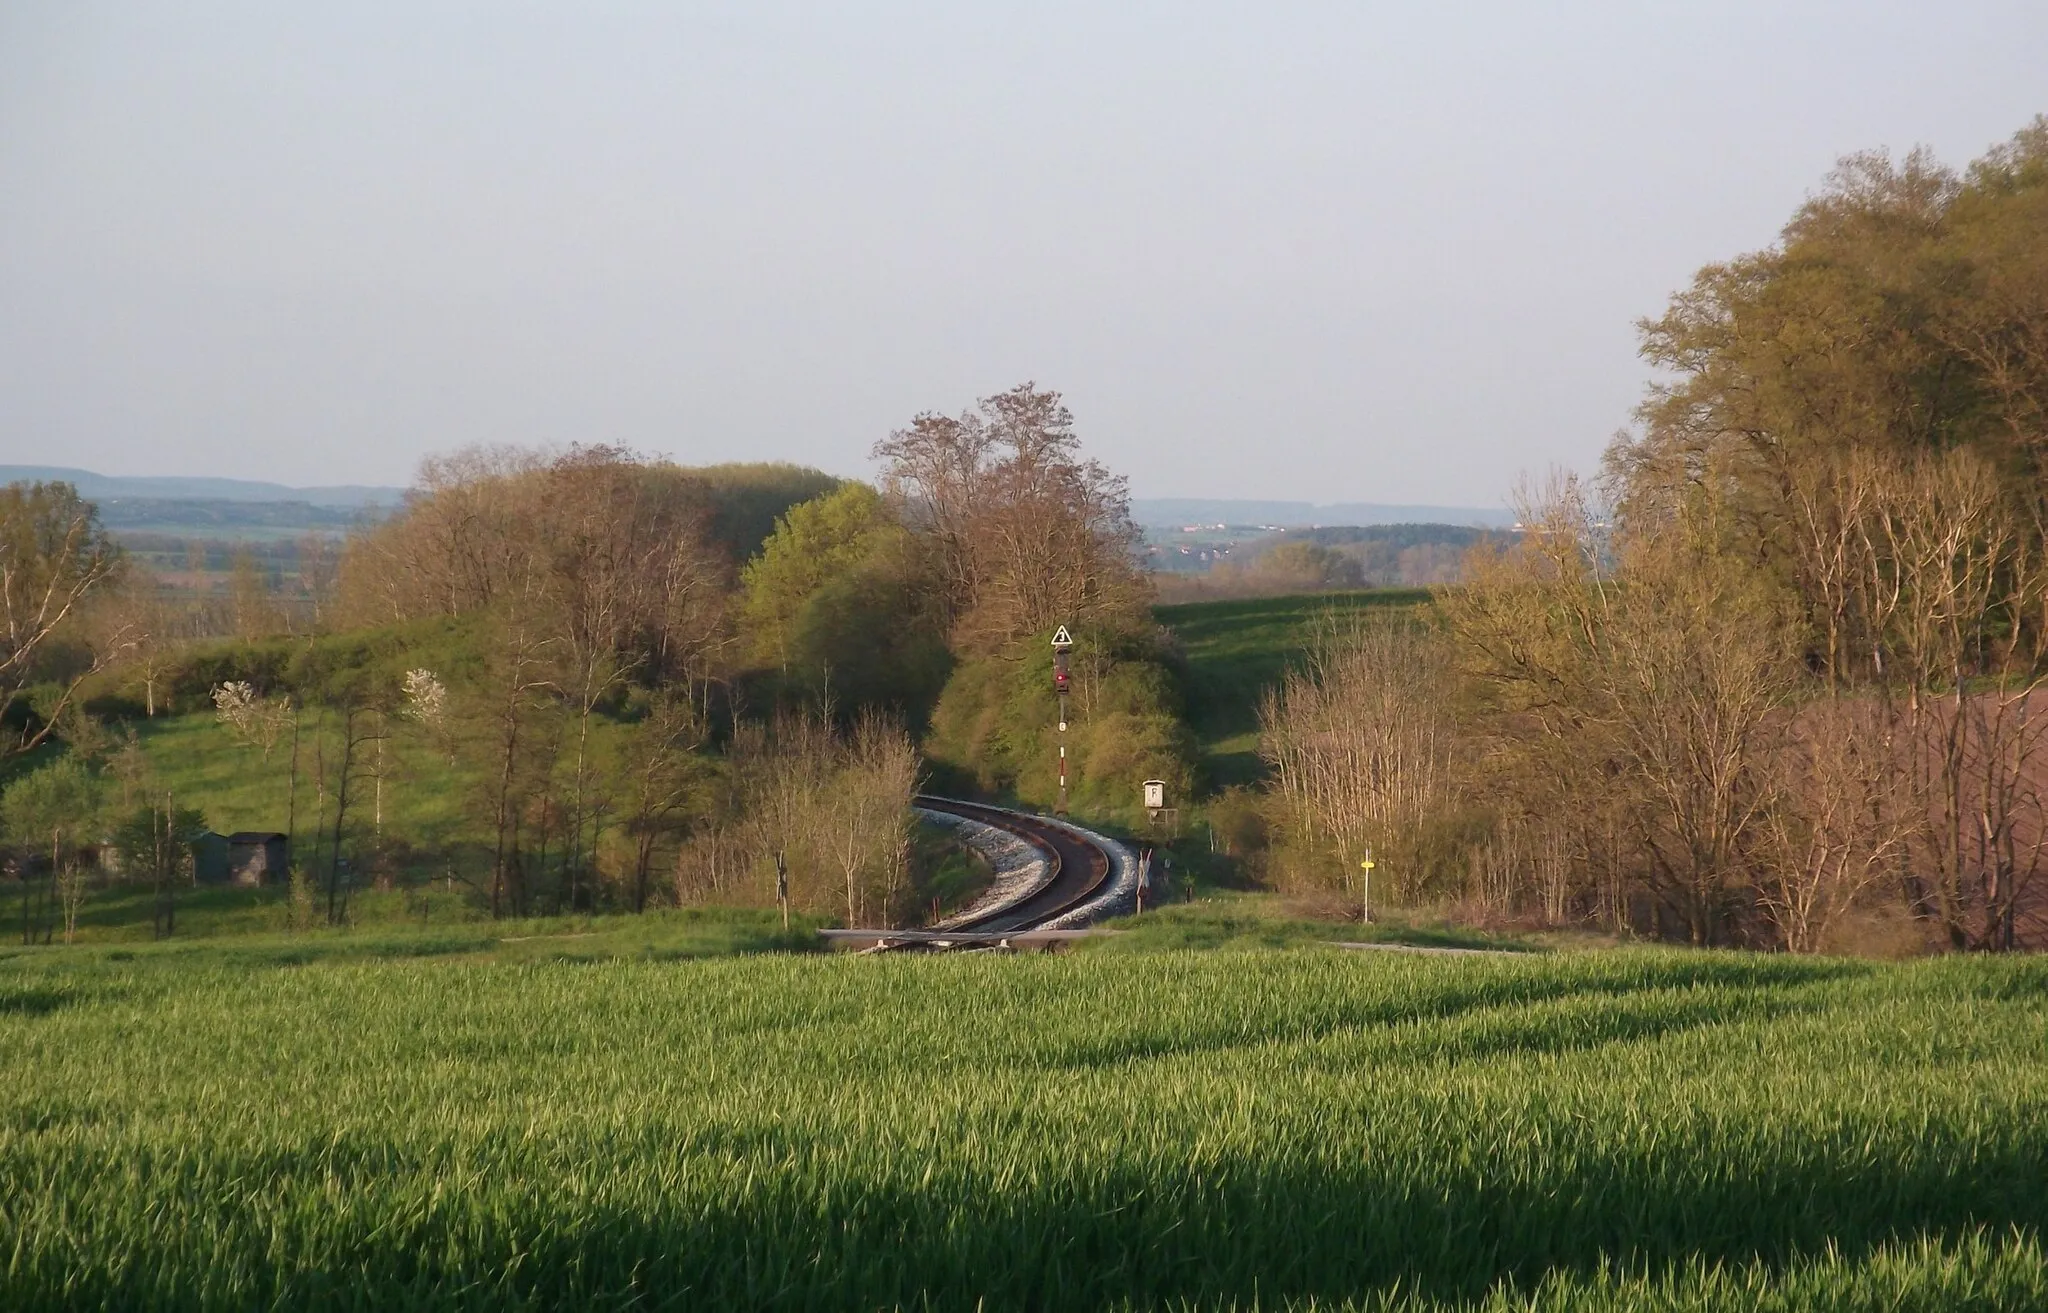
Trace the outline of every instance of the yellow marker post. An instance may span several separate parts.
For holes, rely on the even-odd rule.
[[[1370,872],[1374,869],[1375,865],[1370,856],[1370,846],[1365,849],[1366,856],[1360,863],[1361,869],[1365,872],[1364,881],[1364,894],[1362,904],[1362,922],[1370,925]]]

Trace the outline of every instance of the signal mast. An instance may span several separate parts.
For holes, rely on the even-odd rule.
[[[1057,815],[1065,816],[1068,809],[1067,754],[1065,739],[1068,721],[1068,698],[1070,683],[1068,656],[1074,644],[1067,626],[1062,624],[1056,630],[1052,638],[1055,692],[1058,700],[1059,763]]]

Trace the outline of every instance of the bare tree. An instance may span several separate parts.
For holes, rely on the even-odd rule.
[[[50,682],[58,688],[54,700],[7,742],[1,755],[16,755],[35,749],[47,739],[84,681],[125,650],[130,635],[125,625],[111,625],[82,647],[74,644],[64,661],[53,660],[58,641],[68,633],[86,639],[83,622],[87,606],[114,582],[121,563],[120,553],[99,523],[96,507],[65,483],[14,483],[0,489],[0,710],[14,704],[33,683]]]
[[[1135,565],[1140,536],[1130,517],[1126,482],[1095,461],[1082,458],[1073,418],[1058,394],[1028,383],[988,398],[957,418],[928,413],[876,445],[875,456],[887,462],[886,485],[902,502],[905,519],[931,544],[957,636],[972,646],[995,647],[1057,624],[1136,616],[1146,597],[1144,578]]]
[[[679,835],[687,826],[692,806],[697,801],[701,772],[695,752],[704,739],[704,723],[686,699],[667,694],[655,701],[644,718],[632,728],[622,764],[623,790],[629,800],[624,826],[633,843],[632,897],[635,912],[645,911],[656,853],[662,843]]]
[[[198,618],[190,602],[167,594],[163,580],[132,561],[123,566],[122,577],[101,612],[100,627],[122,637],[106,646],[119,653],[119,659],[141,684],[146,716],[153,718],[158,710],[158,693],[168,669],[181,646],[198,634]]]
[[[847,924],[859,926],[877,914],[886,926],[893,916],[906,880],[911,821],[910,802],[916,792],[919,766],[916,749],[902,729],[877,713],[864,713],[841,748],[826,803],[827,822],[819,834],[844,886]]]
[[[518,836],[530,781],[537,773],[544,776],[553,759],[553,744],[534,721],[545,712],[558,688],[552,679],[551,649],[558,640],[536,632],[533,623],[519,612],[520,597],[507,600],[498,619],[478,724],[489,771],[486,795],[494,833],[489,907],[494,918],[504,914],[508,894],[516,905],[523,904]]]
[[[1310,847],[1334,850],[1346,890],[1354,885],[1352,873],[1369,844],[1386,854],[1452,802],[1452,756],[1455,732],[1447,712],[1446,663],[1431,636],[1413,626],[1331,614],[1321,620],[1304,668],[1289,673],[1261,706],[1261,746],[1290,819]]]
[[[1589,865],[1641,882],[1696,943],[1724,942],[1736,929],[1730,919],[1752,879],[1774,794],[1762,765],[1770,758],[1796,686],[1794,629],[1783,599],[1730,554],[1712,495],[1671,507],[1608,543],[1575,482],[1563,479],[1525,507],[1522,541],[1505,552],[1490,547],[1475,554],[1465,587],[1444,596],[1445,609],[1483,695],[1494,709],[1496,763],[1511,766],[1499,782],[1523,793],[1526,814],[1561,816],[1573,829],[1572,846]]]
[[[330,924],[340,924],[345,915],[341,877],[344,840],[351,802],[359,803],[354,787],[371,768],[366,758],[380,748],[389,731],[386,709],[373,698],[350,689],[334,700],[339,732],[339,753],[334,788],[335,808],[332,824],[327,881],[327,914]]]
[[[295,556],[298,585],[306,600],[311,628],[317,632],[327,620],[337,585],[339,555],[336,543],[326,535],[308,532],[297,540]]]
[[[1819,952],[1837,921],[1871,889],[1890,876],[1910,850],[1926,819],[1914,809],[1910,796],[1895,788],[1899,749],[1895,719],[1882,700],[1865,696],[1824,700],[1806,707],[1793,723],[1785,743],[1768,766],[1777,805],[1769,812],[1757,888],[1759,900],[1789,951]]]
[[[2031,622],[2048,597],[2048,563],[2030,514],[2015,505],[1986,463],[1965,450],[1892,466],[1872,503],[1863,587],[1883,625],[1875,637],[1886,678],[1874,684],[1879,696],[1896,699],[1899,787],[1925,817],[1906,887],[1912,906],[1958,948],[2010,948],[2016,944],[2021,898],[2048,858],[2048,806],[2040,784],[2048,763],[2048,715],[2044,715],[2042,629]]]

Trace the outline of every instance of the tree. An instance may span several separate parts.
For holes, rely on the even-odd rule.
[[[154,928],[157,939],[171,937],[175,930],[175,902],[177,885],[191,878],[195,864],[191,846],[207,829],[205,818],[197,809],[177,808],[168,793],[158,802],[131,813],[113,832],[113,844],[121,856],[122,868],[130,877],[148,880],[156,893]]]
[[[1837,921],[1871,888],[1891,876],[1925,824],[1909,793],[1896,787],[1899,746],[1895,720],[1880,700],[1869,698],[1817,699],[1794,720],[1783,751],[1765,763],[1778,805],[1766,815],[1765,857],[1756,893],[1786,949],[1803,953],[1820,952]]]
[[[1290,821],[1310,850],[1333,850],[1345,889],[1351,888],[1355,866],[1370,846],[1386,857],[1398,849],[1406,860],[1390,864],[1393,871],[1413,870],[1418,837],[1454,803],[1454,729],[1447,712],[1446,662],[1433,637],[1413,627],[1327,617],[1310,646],[1305,667],[1288,673],[1279,689],[1270,691],[1261,708],[1261,753],[1272,769],[1275,786]]]
[[[901,728],[872,710],[862,716],[840,748],[826,807],[828,821],[817,833],[844,889],[844,909],[848,925],[860,925],[877,916],[887,925],[897,910],[895,906],[905,885],[911,832],[911,800],[917,791],[919,767],[916,749]]]
[[[634,690],[677,691],[703,708],[727,634],[724,589],[729,569],[706,537],[707,482],[691,473],[611,446],[574,446],[555,453],[479,449],[428,462],[405,513],[350,545],[343,569],[343,598],[351,615],[378,617],[475,615],[489,653],[472,684],[453,693],[475,732],[452,735],[452,748],[477,758],[496,832],[491,882],[493,911],[527,904],[528,877],[553,868],[560,877],[559,902],[580,907],[596,896],[603,832],[619,801],[607,794],[592,729],[601,711],[621,707]],[[737,480],[750,504],[733,531],[741,532],[773,498],[759,481]],[[557,793],[557,750],[566,742],[566,777]]]
[[[546,623],[561,639],[557,651],[565,667],[555,684],[571,699],[577,721],[565,865],[569,905],[578,906],[587,892],[589,860],[598,847],[589,731],[594,712],[643,673],[693,675],[696,660],[722,627],[722,611],[714,584],[716,570],[703,544],[700,508],[679,494],[682,484],[646,467],[620,448],[572,448],[540,473],[547,513],[533,528],[540,557],[536,574]]]
[[[1127,482],[1095,461],[1082,458],[1071,415],[1059,394],[1028,383],[987,398],[957,418],[927,412],[877,444],[873,454],[886,463],[885,487],[899,502],[902,520],[922,537],[934,560],[948,619],[957,640],[969,648],[993,650],[1059,623],[1132,622],[1140,616],[1148,592],[1136,563],[1141,536],[1130,516]]]
[[[2048,805],[2039,782],[2048,753],[2043,630],[2029,622],[2048,596],[2048,551],[1984,460],[1967,449],[1893,466],[1873,493],[1864,531],[1864,608],[1876,622],[1874,664],[1885,676],[1871,685],[1896,724],[1895,784],[1921,818],[1914,871],[1904,881],[1911,907],[1938,926],[1953,948],[2011,948],[2017,945],[2017,917],[2023,895],[2048,859]]]
[[[775,670],[779,696],[786,701],[814,702],[827,698],[849,709],[878,708],[921,724],[951,667],[943,620],[925,557],[884,500],[868,486],[850,482],[827,496],[791,509],[742,576],[741,630],[756,664]]]
[[[337,582],[338,555],[334,541],[321,533],[307,533],[297,540],[295,554],[297,581],[309,607],[311,628],[317,632],[325,621],[333,600]]]
[[[1644,356],[1670,373],[1639,410],[1640,432],[1617,443],[1608,456],[1624,514],[1671,501],[1713,468],[1748,551],[1792,580],[1827,661],[1858,663],[1874,641],[1840,594],[1844,532],[1853,532],[1866,463],[1911,461],[1963,448],[1976,453],[2037,541],[2048,526],[2048,265],[2039,235],[2048,219],[2048,118],[2041,118],[1959,176],[1922,151],[1896,162],[1880,153],[1851,156],[1792,220],[1776,247],[1703,268],[1662,317],[1642,324]],[[1854,668],[1833,672],[1842,680],[1867,673]]]
[[[1361,585],[1363,577],[1359,560],[1345,552],[1311,541],[1287,541],[1279,544],[1255,558],[1250,567],[1251,572],[1270,582],[1273,591],[1310,591],[1333,588],[1355,588]]]
[[[131,561],[124,566],[118,585],[110,589],[105,604],[97,609],[97,626],[111,641],[102,642],[141,685],[146,716],[153,718],[157,714],[159,690],[181,644],[197,633],[193,608],[169,593],[159,576]]]
[[[633,844],[632,899],[635,913],[646,910],[656,852],[665,841],[678,837],[687,829],[701,787],[703,773],[695,749],[703,743],[704,724],[687,699],[670,694],[659,696],[631,730],[620,762],[621,792],[628,800],[623,824]]]
[[[0,798],[0,823],[10,844],[17,848],[16,871],[21,887],[21,943],[49,942],[52,916],[68,878],[75,882],[79,843],[94,832],[103,803],[103,783],[78,756],[67,755],[14,781]],[[70,942],[81,886],[74,883],[65,902],[66,942]],[[41,881],[32,878],[42,853],[48,853],[48,873]]]
[[[272,579],[250,550],[245,546],[237,549],[231,558],[230,590],[235,635],[245,639],[262,638],[279,632],[284,627],[284,619],[275,596]]]
[[[1492,714],[1496,787],[1526,816],[1559,818],[1570,827],[1574,851],[1645,887],[1693,943],[1722,943],[1740,935],[1739,896],[1754,884],[1774,795],[1765,765],[1774,759],[1797,681],[1795,633],[1784,597],[1730,548],[1726,510],[1708,491],[1673,508],[1668,519],[1643,512],[1610,541],[1603,537],[1576,481],[1567,479],[1524,501],[1525,534],[1513,547],[1478,549],[1465,587],[1445,595],[1446,616]]]
[[[121,626],[88,635],[85,623],[87,608],[117,580],[122,556],[99,523],[96,506],[80,498],[71,484],[55,483],[13,483],[0,490],[0,712],[15,706],[33,684],[49,682],[56,690],[51,700],[23,721],[24,728],[0,743],[0,756],[14,756],[34,749],[47,739],[86,678],[101,669],[125,647],[128,635]]]
[[[865,484],[849,483],[824,496],[791,508],[779,521],[757,557],[743,568],[740,620],[754,660],[787,672],[791,665],[800,617],[822,588],[866,563],[897,526],[878,494]]]
[[[2048,647],[2048,255],[2048,118],[2041,118],[1959,174],[1925,154],[1850,156],[1792,220],[1772,248],[1704,268],[1659,319],[1642,324],[1645,356],[1671,374],[1639,411],[1640,429],[1609,450],[1609,470],[1623,524],[1664,522],[1704,494],[1720,505],[1727,559],[1746,562],[1758,589],[1781,588],[1796,608],[1805,660],[1840,707],[1802,711],[1789,753],[1814,770],[1784,784],[1777,835],[1798,834],[1803,858],[1784,860],[1757,888],[1789,944],[1812,941],[1818,871],[1836,888],[1862,888],[1868,832],[1850,846],[1830,840],[1833,814],[1867,787],[1866,772],[1883,766],[1882,797],[1850,806],[1866,830],[1880,814],[1905,827],[1906,842],[1875,845],[1914,910],[1954,948],[2013,947],[2025,891],[2048,856],[2048,815],[2038,787],[2048,722],[2039,715]],[[1888,750],[1882,761],[1839,750],[1817,726],[1859,715]]]
[[[552,771],[558,744],[547,723],[560,688],[552,681],[552,649],[559,641],[546,634],[526,612],[522,596],[505,597],[492,612],[485,669],[474,696],[474,709],[460,719],[471,730],[459,743],[481,763],[484,805],[492,819],[493,842],[489,900],[494,919],[510,908],[522,911],[526,903],[519,834],[528,797]]]
[[[260,694],[248,681],[229,681],[213,688],[212,699],[216,708],[216,719],[245,744],[259,748],[266,764],[278,739],[295,718],[289,698],[272,699]]]

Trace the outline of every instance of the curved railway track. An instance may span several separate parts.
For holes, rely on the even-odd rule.
[[[978,803],[920,795],[912,801],[921,809],[963,817],[1014,835],[1040,851],[1047,860],[1049,876],[1040,887],[1013,905],[983,915],[957,919],[946,924],[949,933],[998,934],[1034,930],[1074,913],[1105,892],[1117,866],[1108,848],[1068,828],[1025,813]]]

